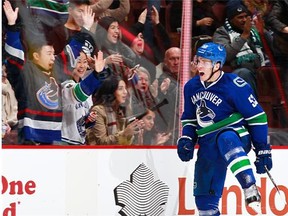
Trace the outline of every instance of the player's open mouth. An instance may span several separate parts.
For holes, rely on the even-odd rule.
[[[204,76],[206,74],[203,72],[199,72],[200,77],[201,76]]]

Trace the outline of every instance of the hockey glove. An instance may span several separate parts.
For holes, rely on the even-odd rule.
[[[194,148],[194,144],[191,138],[187,136],[183,136],[179,138],[177,142],[177,151],[179,158],[183,161],[188,161],[192,159],[193,158]]]
[[[267,145],[263,148],[255,150],[256,156],[256,161],[254,163],[256,167],[256,171],[258,174],[262,174],[266,173],[265,165],[269,171],[272,167],[272,165],[271,150],[270,145]]]

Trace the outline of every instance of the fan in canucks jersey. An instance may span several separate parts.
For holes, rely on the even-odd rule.
[[[194,147],[197,142],[199,145],[199,149],[195,166],[194,183],[194,193],[196,205],[199,211],[199,215],[220,215],[218,207],[225,181],[227,167],[234,174],[244,191],[246,205],[250,205],[259,203],[261,198],[257,188],[255,178],[250,161],[247,155],[252,147],[256,154],[256,159],[255,164],[257,173],[261,174],[266,172],[265,168],[272,169],[271,149],[267,141],[268,128],[267,123],[267,116],[257,101],[251,88],[243,79],[232,73],[224,73],[221,69],[226,59],[226,52],[223,46],[211,42],[202,45],[197,51],[196,56],[196,62],[199,75],[188,81],[184,87],[184,111],[181,118],[182,124],[182,135],[178,140],[178,147],[177,151],[179,156],[182,161],[190,161],[193,157]]]
[[[4,1],[3,10],[6,16],[8,22],[7,31],[7,37],[5,43],[5,50],[7,54],[7,67],[9,72],[9,78],[14,89],[18,104],[18,140],[19,144],[39,145],[42,144],[52,144],[61,141],[62,111],[61,102],[61,96],[59,84],[66,80],[75,66],[77,58],[82,50],[88,52],[88,49],[92,53],[95,45],[92,37],[87,33],[78,33],[73,36],[62,52],[58,55],[54,57],[54,49],[50,42],[40,34],[33,42],[29,43],[29,50],[25,49],[22,43],[24,39],[21,38],[21,29],[15,24],[18,16],[19,8],[13,8],[8,0]],[[96,76],[91,75],[92,79],[84,81],[76,87],[76,91],[84,94],[81,95],[87,95],[92,94],[96,87],[100,85]],[[79,97],[79,94],[74,97]]]

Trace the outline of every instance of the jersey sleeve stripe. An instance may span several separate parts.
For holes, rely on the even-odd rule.
[[[73,93],[76,99],[76,100],[81,101],[82,101],[82,102],[87,100],[88,96],[89,95],[87,95],[83,92],[79,83],[77,83],[77,84],[73,90]]]
[[[183,127],[190,125],[194,127],[197,127],[197,120],[196,119],[194,120],[181,120],[182,126]]]
[[[247,121],[249,125],[260,125],[267,124],[267,114],[266,116],[265,112],[263,112],[259,114],[245,120]]]
[[[11,46],[6,43],[5,46],[5,48],[6,52],[10,54],[10,55],[20,59],[24,61],[24,52],[22,50],[15,48]]]

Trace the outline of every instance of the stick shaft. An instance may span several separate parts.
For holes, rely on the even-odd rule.
[[[280,194],[280,191],[272,176],[269,171],[266,165],[265,168],[265,169],[268,176],[274,186],[279,194]]]
[[[283,199],[279,189],[273,178],[268,169],[267,166],[264,166],[267,174],[269,178],[273,184],[277,191],[280,197],[282,202],[283,202],[284,205],[287,205],[286,199],[285,198]]]

